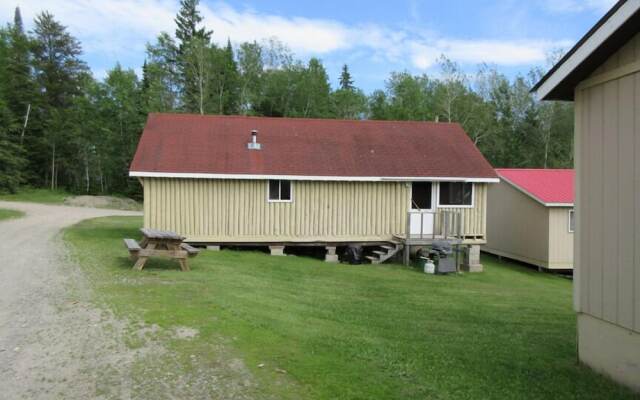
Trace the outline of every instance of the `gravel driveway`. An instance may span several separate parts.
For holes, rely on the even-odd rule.
[[[259,389],[254,378],[242,360],[231,356],[223,341],[206,344],[216,349],[216,360],[203,361],[194,353],[187,362],[164,346],[164,339],[188,340],[199,333],[184,326],[167,332],[155,325],[149,327],[138,321],[125,321],[115,318],[109,310],[100,309],[92,302],[93,293],[80,267],[69,259],[60,233],[61,229],[88,218],[118,215],[142,215],[138,212],[0,201],[0,208],[16,209],[27,213],[23,218],[0,221],[0,400],[11,399],[233,399],[270,398],[262,394],[255,396]],[[138,345],[128,346],[132,339]]]
[[[39,398],[91,398],[101,391],[88,374],[103,373],[94,368],[109,363],[110,351],[116,350],[119,345],[113,338],[106,338],[105,322],[109,321],[109,316],[93,308],[83,300],[81,278],[77,270],[64,263],[65,251],[59,234],[61,229],[87,218],[115,215],[141,215],[137,212],[8,202],[0,201],[0,208],[18,209],[26,213],[25,217],[0,222],[0,399]]]

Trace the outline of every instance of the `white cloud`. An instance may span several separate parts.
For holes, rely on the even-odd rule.
[[[326,55],[338,51],[364,54],[373,61],[396,63],[403,67],[411,67],[421,70],[431,68],[441,53],[460,63],[474,63],[485,62],[510,66],[545,62],[545,56],[551,49],[568,45],[563,41],[462,39],[441,37],[433,33],[422,36],[414,31],[390,28],[374,24],[365,24],[350,26],[334,20],[291,17],[261,13],[248,8],[242,9],[232,7],[222,1],[214,4],[201,4],[201,10],[208,28],[214,30],[214,38],[221,43],[230,37],[235,43],[277,37],[299,55]],[[173,33],[175,28],[173,19],[179,7],[178,0],[47,0],[21,0],[20,5],[25,21],[31,21],[37,12],[45,9],[51,12],[80,39],[87,53],[116,61],[128,55],[139,55],[144,49],[145,42],[152,41],[162,31]],[[14,6],[5,1],[0,4],[0,19],[11,20]],[[569,4],[579,0],[553,0]],[[591,3],[603,3],[607,1],[586,0]]]
[[[480,61],[499,65],[510,66],[522,65],[538,63],[545,61],[547,54],[552,50],[559,47],[565,47],[571,45],[571,41],[512,40],[500,41],[502,40],[469,40],[443,39],[435,42],[435,47],[439,52],[456,61],[464,63],[476,63]]]
[[[603,14],[611,8],[615,4],[617,0],[544,0],[544,7],[550,11],[558,13],[575,13],[588,11]]]

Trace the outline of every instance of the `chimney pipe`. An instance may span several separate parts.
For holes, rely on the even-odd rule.
[[[251,132],[251,142],[247,144],[247,148],[250,150],[260,150],[261,148],[261,144],[257,142],[257,137],[258,131],[254,128]]]

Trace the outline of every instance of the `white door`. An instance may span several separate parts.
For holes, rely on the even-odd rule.
[[[410,234],[413,235],[431,235],[434,231],[435,210],[433,193],[434,185],[430,182],[413,182],[412,185],[411,202],[410,227]]]

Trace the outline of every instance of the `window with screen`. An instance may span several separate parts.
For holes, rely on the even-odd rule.
[[[413,209],[430,210],[432,207],[432,182],[412,182],[412,201],[411,208]]]
[[[439,201],[439,206],[473,206],[473,183],[463,182],[440,182]]]
[[[292,200],[291,193],[291,182],[287,180],[270,180],[268,188],[268,199],[275,202],[280,201],[288,202]]]

